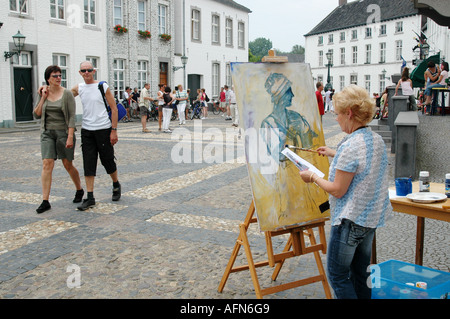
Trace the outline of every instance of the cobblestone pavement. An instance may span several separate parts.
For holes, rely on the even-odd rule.
[[[39,216],[35,211],[42,199],[40,181],[41,168],[39,131],[15,132],[0,135],[0,299],[38,298],[73,299],[89,298],[252,299],[256,297],[249,272],[231,274],[223,292],[216,291],[238,235],[238,225],[243,221],[252,199],[246,167],[242,160],[219,163],[211,161],[209,148],[221,142],[194,132],[194,122],[201,123],[204,133],[211,132],[216,128],[228,133],[225,138],[230,150],[243,150],[237,129],[231,129],[231,124],[222,117],[211,115],[209,119],[190,121],[183,128],[192,132],[194,149],[204,149],[206,156],[200,163],[176,164],[171,160],[171,154],[178,142],[169,134],[158,132],[154,121],[148,126],[152,133],[144,134],[138,121],[119,125],[119,143],[116,147],[120,181],[122,185],[122,199],[118,202],[111,202],[111,181],[100,165],[95,187],[96,207],[84,212],[77,211],[72,201],[75,191],[68,175],[59,161],[55,167],[50,201],[53,209]],[[414,262],[416,221],[414,217],[395,213],[388,226],[377,231],[378,261],[396,259],[408,262]],[[448,223],[426,220],[424,265],[449,272],[450,259]],[[314,258],[309,256],[287,259],[276,283],[271,282],[272,267],[258,268],[258,276],[262,287],[289,282],[318,274]],[[322,284],[317,283],[266,296],[265,299],[325,299]],[[324,116],[324,129],[327,145],[334,146],[344,137],[332,113]],[[250,236],[253,254],[256,261],[266,259],[264,238],[255,227]],[[78,140],[75,165],[83,175],[79,135],[77,131]],[[274,238],[274,248],[284,247],[285,238]],[[236,263],[246,263],[245,254],[241,253]],[[178,128],[178,123],[173,121],[172,128]]]

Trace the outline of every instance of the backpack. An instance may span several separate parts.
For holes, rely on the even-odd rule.
[[[107,81],[101,81],[98,86],[99,91],[100,90],[106,109],[108,113],[109,118],[111,121],[111,110],[106,100],[103,85]],[[117,103],[118,115],[118,121],[122,120],[127,114],[127,112],[123,105],[121,103]]]
[[[211,101],[210,100],[207,94],[205,92],[205,101],[207,102]]]

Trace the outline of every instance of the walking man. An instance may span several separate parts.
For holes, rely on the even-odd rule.
[[[143,133],[147,133],[151,132],[146,128],[147,119],[148,115],[147,116],[149,109],[150,111],[150,101],[153,101],[153,98],[150,97],[150,91],[149,93],[150,85],[151,84],[146,83],[141,91],[139,105],[141,118],[142,130]]]
[[[114,155],[114,146],[118,141],[117,129],[118,119],[118,115],[117,106],[113,95],[106,83],[103,84],[106,99],[111,109],[111,120],[109,117],[99,86],[99,82],[94,80],[94,75],[96,71],[91,63],[87,61],[80,64],[80,75],[84,78],[84,83],[81,83],[72,88],[72,92],[75,97],[79,95],[83,106],[83,116],[81,132],[83,162],[87,193],[87,197],[77,209],[83,211],[95,206],[94,189],[94,184],[96,173],[98,156],[105,169],[112,179],[113,184],[112,201],[118,201],[121,196],[121,186],[118,180],[118,173]]]

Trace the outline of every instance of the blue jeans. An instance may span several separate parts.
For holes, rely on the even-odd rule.
[[[336,226],[332,226],[329,240],[327,256],[327,265],[328,279],[337,299],[371,299],[371,289],[367,283],[370,273],[369,267],[370,263],[372,248],[372,243],[375,231],[375,228],[368,228],[358,225],[347,219],[343,219],[340,225]]]

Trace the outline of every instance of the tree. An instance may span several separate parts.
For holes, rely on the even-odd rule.
[[[254,56],[263,57],[267,55],[268,55],[269,50],[272,49],[272,41],[268,39],[264,38],[260,37],[262,38],[258,38],[253,41],[249,42],[249,48],[251,52]]]

